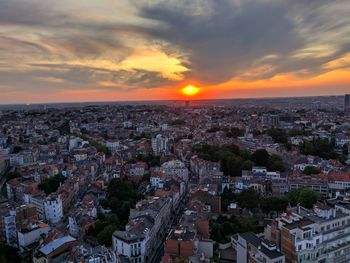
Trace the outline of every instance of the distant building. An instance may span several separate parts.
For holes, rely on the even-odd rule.
[[[159,134],[154,138],[152,138],[152,149],[155,155],[157,155],[164,154],[168,152],[168,138],[160,134]]]
[[[132,128],[132,122],[130,121],[124,121],[123,124],[123,128]]]
[[[119,146],[120,146],[120,142],[118,141],[107,141],[106,144],[107,149],[112,153],[115,153]]]
[[[344,101],[344,110],[345,112],[349,112],[350,110],[350,94],[345,94]]]
[[[279,124],[279,115],[275,114],[263,114],[261,120],[262,126],[267,127],[277,127]]]
[[[179,160],[171,160],[171,161],[163,163],[161,167],[161,172],[164,173],[167,178],[172,178],[170,177],[176,176],[182,179],[186,182],[188,181],[188,176],[189,172],[187,168],[184,163]]]

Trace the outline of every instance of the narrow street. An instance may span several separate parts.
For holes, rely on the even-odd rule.
[[[189,198],[188,194],[187,193],[180,203],[180,207],[177,209],[177,213],[173,216],[172,221],[169,225],[170,226],[165,229],[165,234],[163,239],[162,239],[154,256],[151,262],[154,263],[160,263],[162,260],[163,255],[164,257],[164,251],[165,247],[164,245],[167,237],[172,229],[177,226],[179,222],[179,218],[180,218],[184,211]]]

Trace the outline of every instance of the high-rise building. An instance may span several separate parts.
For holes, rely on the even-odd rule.
[[[350,94],[345,94],[344,101],[344,110],[345,112],[349,112],[350,110]]]
[[[167,137],[160,134],[159,134],[154,138],[152,138],[152,148],[155,155],[166,154],[168,151],[168,139]]]
[[[262,126],[267,127],[277,127],[279,124],[279,115],[275,114],[263,114],[261,118],[261,120]]]

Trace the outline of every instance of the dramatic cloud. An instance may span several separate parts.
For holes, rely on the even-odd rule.
[[[324,72],[325,68],[321,66],[342,56],[349,51],[350,16],[346,15],[350,10],[350,4],[343,1],[280,1],[266,0],[258,1],[254,0],[236,1],[223,0],[219,1],[201,1],[203,12],[196,12],[197,1],[187,1],[173,2],[164,0],[142,7],[142,16],[149,19],[159,20],[167,25],[167,27],[157,28],[150,28],[148,32],[158,38],[162,38],[187,50],[191,54],[190,59],[192,68],[191,77],[200,79],[204,81],[219,82],[235,77],[267,78],[282,73],[293,72],[298,73],[301,69],[311,75]]]
[[[0,6],[0,94],[11,93],[19,97],[27,92],[36,92],[56,94],[79,94],[87,89],[92,94],[99,92],[120,92],[121,96],[128,93],[130,99],[142,98],[138,90],[145,90],[153,88],[163,89],[162,99],[165,95],[165,90],[189,82],[196,82],[213,89],[225,86],[226,90],[231,85],[250,85],[255,82],[265,86],[277,79],[289,80],[296,85],[308,78],[311,86],[314,80],[325,74],[349,70],[350,66],[350,2],[341,0],[278,0],[120,0],[116,1],[106,0],[49,1],[37,0],[1,0]],[[0,97],[0,103],[5,101],[4,96]]]

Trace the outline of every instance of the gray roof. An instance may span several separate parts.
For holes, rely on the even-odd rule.
[[[132,234],[126,231],[115,231],[113,234],[117,239],[122,240],[125,242],[130,243],[138,242],[144,240],[145,236],[143,233],[132,233]]]
[[[56,239],[55,240],[51,242],[39,249],[40,252],[46,255],[47,255],[51,253],[66,243],[68,243],[76,240],[76,239],[68,235],[69,236],[66,236]]]
[[[247,233],[240,234],[241,237],[251,244],[257,248],[265,255],[271,259],[278,258],[284,256],[283,254],[276,249],[272,250],[269,249],[262,245],[262,241],[264,241],[264,243],[268,243],[268,241],[267,240],[263,240],[251,232],[247,232]]]

